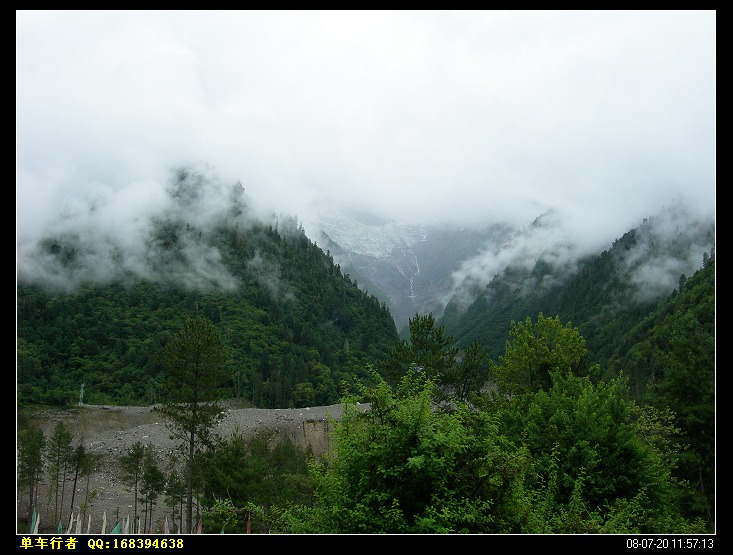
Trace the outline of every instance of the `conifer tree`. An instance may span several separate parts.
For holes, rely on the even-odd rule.
[[[455,362],[458,350],[453,344],[453,336],[446,335],[444,327],[436,325],[436,320],[432,314],[423,315],[417,314],[409,320],[410,341],[403,340],[396,344],[383,366],[383,375],[394,384],[398,383],[407,372],[411,368],[438,384],[442,384],[448,375]]]
[[[160,411],[169,419],[169,425],[174,437],[181,440],[187,463],[187,504],[186,531],[191,532],[193,523],[193,486],[194,464],[197,450],[209,442],[211,429],[221,420],[223,412],[220,406],[221,394],[220,386],[229,373],[226,364],[230,358],[230,354],[217,329],[206,317],[195,315],[188,319],[175,337],[165,348],[160,361],[166,373],[166,399]]]
[[[45,446],[45,436],[40,428],[33,426],[18,431],[18,488],[26,487],[28,492],[28,501],[29,521],[31,520],[33,511],[37,504],[37,496],[38,486],[41,479],[44,467],[43,453]]]
[[[134,509],[133,522],[137,522],[137,514],[138,494],[142,477],[143,468],[144,448],[141,442],[139,440],[131,446],[127,453],[122,456],[121,462],[123,473],[121,481],[133,489],[134,497]]]
[[[72,433],[63,421],[59,421],[56,425],[53,432],[46,445],[46,457],[48,465],[50,477],[49,499],[53,496],[55,503],[54,521],[60,519],[62,515],[63,507],[64,488],[66,479],[66,474],[72,455]]]

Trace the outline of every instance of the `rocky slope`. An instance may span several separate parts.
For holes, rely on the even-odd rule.
[[[134,497],[120,479],[119,459],[138,441],[144,445],[153,445],[159,460],[163,464],[178,443],[172,438],[165,421],[155,407],[127,407],[83,405],[66,410],[45,410],[34,414],[30,419],[42,429],[48,439],[58,421],[63,421],[74,435],[73,445],[83,444],[88,451],[100,455],[99,464],[89,478],[85,478],[76,485],[74,507],[77,514],[88,492],[96,492],[88,505],[88,516],[83,518],[80,528],[81,533],[100,533],[106,516],[107,532],[116,522],[134,514]],[[339,405],[293,409],[272,409],[238,408],[232,403],[224,410],[222,422],[213,431],[222,438],[240,434],[248,437],[254,434],[273,432],[272,441],[288,438],[303,447],[311,447],[316,457],[320,456],[328,449],[330,421],[340,417],[343,406]],[[47,484],[41,484],[39,502],[42,508],[39,532],[56,533],[58,526],[50,522],[54,509],[46,508]],[[22,522],[27,512],[27,496],[24,492],[17,492],[18,521]],[[160,502],[154,513],[154,522],[162,522],[168,509]],[[65,491],[64,497],[66,505],[71,497],[71,491]]]

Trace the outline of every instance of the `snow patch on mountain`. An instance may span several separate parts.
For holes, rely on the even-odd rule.
[[[374,294],[388,306],[398,329],[402,329],[415,314],[442,314],[449,291],[453,286],[451,275],[461,267],[462,262],[487,248],[486,243],[502,242],[511,229],[497,223],[481,229],[435,224],[417,225],[380,220],[368,214],[340,214],[321,219],[319,245],[330,252],[343,271],[358,283],[361,288]]]
[[[320,229],[335,243],[347,252],[367,256],[381,260],[391,257],[395,249],[409,249],[419,242],[427,241],[427,233],[424,228],[417,226],[392,222],[380,225],[368,225],[347,217],[336,217],[329,220],[320,222]]]

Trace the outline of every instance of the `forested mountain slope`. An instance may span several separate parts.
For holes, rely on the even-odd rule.
[[[696,227],[677,229],[665,239],[654,226],[657,222],[650,220],[613,243],[612,248],[596,257],[588,257],[579,263],[576,271],[560,280],[549,262],[540,259],[530,272],[518,266],[509,267],[492,281],[464,313],[450,305],[439,323],[462,347],[475,340],[486,346],[494,360],[501,358],[511,322],[521,323],[542,313],[577,328],[586,342],[589,364],[597,365],[596,381],[608,381],[620,376],[627,381],[631,397],[642,406],[650,407],[669,417],[670,424],[677,434],[674,444],[679,453],[675,477],[694,486],[694,495],[682,502],[690,512],[704,514],[710,522],[714,519],[716,420],[716,303],[714,226],[703,223]],[[700,253],[697,269],[691,275],[679,274],[673,287],[669,285],[670,273],[682,267],[692,251]]]
[[[634,326],[625,329],[620,321],[607,325],[608,334],[618,333],[619,339],[606,360],[606,376],[621,374],[628,377],[632,391],[646,405],[652,406],[661,411],[670,410],[674,417],[674,425],[683,433],[676,442],[681,454],[676,472],[677,477],[696,485],[697,497],[689,502],[694,508],[708,507],[708,519],[714,514],[716,425],[716,329],[715,306],[715,260],[713,255],[705,255],[703,267],[690,277],[681,277],[679,289],[657,306]]]
[[[669,296],[689,274],[700,268],[714,250],[715,231],[713,222],[692,221],[677,208],[645,220],[638,228],[630,230],[612,244],[611,248],[596,255],[586,255],[570,267],[557,265],[558,254],[548,251],[529,266],[525,259],[509,264],[482,289],[473,293],[474,300],[465,307],[455,300],[448,304],[439,322],[461,347],[478,340],[495,357],[503,351],[511,321],[520,322],[541,312],[549,316],[556,316],[578,328],[586,340],[591,361],[606,366],[613,352],[617,351],[625,334]],[[540,227],[544,224],[539,218],[532,226]]]
[[[397,338],[396,327],[384,303],[364,292],[307,236],[294,218],[276,218],[268,224],[250,215],[240,185],[235,183],[221,208],[204,221],[197,214],[212,197],[220,198],[216,186],[204,177],[183,171],[177,175],[169,193],[175,210],[164,211],[151,220],[139,252],[124,251],[119,244],[84,235],[58,235],[42,240],[33,259],[37,272],[19,272],[17,288],[17,403],[69,404],[77,402],[83,392],[85,403],[125,405],[152,404],[158,400],[162,371],[156,359],[187,317],[197,311],[212,321],[234,351],[226,396],[247,399],[254,406],[265,408],[334,404],[340,400],[342,385],[363,376],[365,363],[381,359]]]
[[[360,391],[376,410],[374,423],[387,435],[347,434],[341,439],[363,438],[367,443],[355,450],[349,445],[336,459],[354,463],[354,470],[369,478],[342,482],[363,484],[380,477],[373,473],[375,450],[410,477],[395,491],[421,497],[430,481],[459,501],[459,517],[474,523],[476,513],[487,519],[481,531],[567,531],[570,492],[586,495],[581,530],[637,530],[636,518],[652,531],[676,529],[665,515],[689,517],[692,528],[715,527],[715,262],[713,225],[675,226],[675,218],[648,221],[613,243],[610,250],[559,267],[552,251],[532,264],[511,264],[484,289],[464,312],[454,303],[435,329],[432,317],[415,327],[412,344],[401,341],[387,305],[365,291],[307,236],[295,218],[257,219],[250,213],[237,183],[226,196],[204,176],[180,172],[169,189],[170,205],[141,228],[137,248],[91,233],[55,233],[44,238],[19,269],[17,289],[17,400],[20,415],[26,405],[152,405],[164,398],[164,371],[159,356],[192,314],[204,315],[218,330],[233,353],[223,395],[239,407],[281,408],[335,405]],[[242,483],[242,470],[252,458],[234,439],[209,453],[207,464],[225,479],[200,486],[204,506],[214,507],[216,497],[231,496],[230,483],[242,486],[233,501],[248,504],[253,486],[263,481],[260,469]],[[524,395],[504,396],[482,386],[496,377],[521,376],[537,359],[542,368],[563,358],[566,346],[579,346],[579,364],[589,375],[563,375],[563,368],[553,369],[552,383]],[[412,379],[426,380],[433,363],[456,381],[478,375],[472,404],[460,399],[460,410],[432,410],[439,398],[431,385],[417,395]],[[488,511],[502,497],[485,478],[486,452],[493,452],[501,445],[507,446],[506,458],[523,464],[505,484],[512,493],[499,515]],[[572,345],[549,333],[504,350],[514,322],[538,320],[538,329],[546,329],[542,313],[573,339]],[[302,506],[303,514],[315,520],[284,523],[312,533],[323,514],[343,516],[329,498],[307,494],[308,504],[320,498],[325,507]],[[392,396],[388,383],[375,378],[376,369],[397,370],[404,380]],[[562,488],[553,494],[548,476],[556,459],[563,464]],[[519,524],[515,508],[535,506],[538,499],[545,500],[529,523]],[[305,457],[292,495],[308,493]],[[420,479],[414,479],[414,461],[434,457],[440,464],[422,464]],[[439,436],[413,434],[415,421]],[[362,506],[348,491],[338,502]],[[473,497],[478,512],[463,511],[465,500]],[[476,497],[478,476],[489,490]],[[458,463],[450,473],[443,470],[446,459]],[[488,347],[489,361],[471,340]],[[342,529],[354,530],[349,516]],[[555,444],[566,449],[555,458]],[[550,519],[542,507],[557,511]],[[372,523],[375,509],[362,521]],[[693,266],[689,277],[678,271]],[[271,492],[261,498],[270,506]],[[534,226],[549,225],[540,217]],[[643,504],[643,518],[634,515]]]

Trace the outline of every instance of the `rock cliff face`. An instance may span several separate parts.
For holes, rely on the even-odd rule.
[[[328,420],[310,420],[302,423],[302,434],[296,434],[300,437],[293,438],[295,443],[302,447],[311,448],[316,458],[320,457],[328,451],[330,447],[330,437],[331,425]]]

